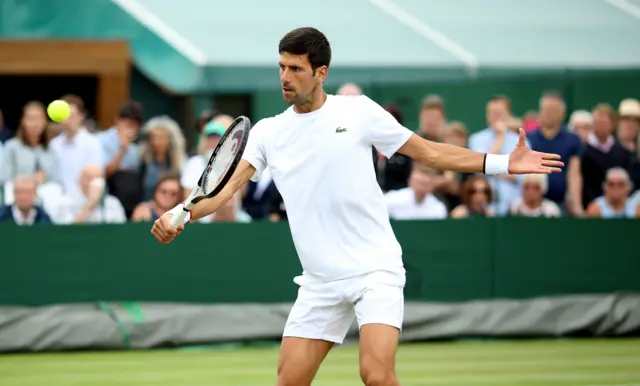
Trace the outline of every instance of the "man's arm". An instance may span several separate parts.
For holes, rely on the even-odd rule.
[[[242,188],[251,178],[254,174],[256,170],[250,163],[245,160],[241,160],[236,170],[231,178],[218,195],[212,198],[204,199],[196,204],[191,210],[191,217],[190,221],[195,221],[204,217],[206,217],[214,213],[234,196],[234,194]]]
[[[448,170],[460,172],[479,173],[483,173],[485,154],[473,151],[460,147],[447,144],[428,141],[414,134],[409,139],[397,152],[408,156],[415,160],[431,167],[443,170]]]

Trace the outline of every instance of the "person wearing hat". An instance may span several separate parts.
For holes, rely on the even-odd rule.
[[[198,143],[197,154],[189,159],[186,164],[181,177],[181,184],[187,197],[195,187],[210,157],[226,130],[224,125],[215,121],[209,121],[203,128]]]
[[[617,139],[626,149],[633,153],[637,153],[637,148],[636,139],[640,130],[640,103],[637,99],[629,98],[621,101],[618,111],[619,118],[617,132]]]

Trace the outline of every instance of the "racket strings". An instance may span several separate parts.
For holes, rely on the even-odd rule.
[[[238,148],[239,137],[243,135],[241,125],[237,125],[230,129],[233,131],[223,139],[225,140],[219,144],[219,149],[215,156],[215,158],[211,161],[207,171],[203,185],[205,195],[210,193],[219,185],[235,158]]]

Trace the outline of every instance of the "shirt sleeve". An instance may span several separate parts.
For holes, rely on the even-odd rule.
[[[88,152],[87,163],[89,165],[94,165],[103,168],[106,166],[104,153],[101,141],[95,134],[90,134],[93,136],[92,141],[88,142],[91,144],[87,150]]]
[[[264,140],[265,136],[264,132],[267,128],[268,122],[263,119],[255,124],[253,128],[250,131],[248,141],[242,157],[242,159],[250,163],[256,170],[251,180],[255,182],[259,180],[261,174],[267,165]]]
[[[391,157],[401,147],[409,140],[413,132],[398,123],[396,119],[379,105],[366,96],[358,96],[361,100],[360,107],[360,112],[367,122],[365,136],[366,140],[387,158]]]
[[[572,133],[572,145],[569,158],[570,159],[574,156],[576,156],[582,158],[583,153],[584,151],[584,147],[580,139],[576,134]]]

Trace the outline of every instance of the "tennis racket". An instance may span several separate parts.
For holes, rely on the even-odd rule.
[[[223,135],[213,152],[197,184],[189,196],[184,202],[183,211],[176,215],[171,220],[171,225],[175,228],[182,224],[186,216],[196,203],[203,199],[213,197],[221,191],[230,179],[237,167],[246,146],[251,126],[250,120],[247,117],[241,116],[236,118]]]

